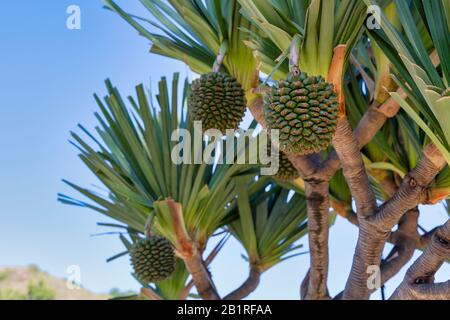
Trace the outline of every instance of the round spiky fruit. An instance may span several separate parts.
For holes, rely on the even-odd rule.
[[[273,147],[273,151],[278,153],[279,165],[278,171],[277,173],[273,175],[273,178],[285,181],[290,181],[299,178],[299,175],[297,170],[296,169],[285,154],[281,152],[274,146]],[[271,156],[271,147],[270,143],[268,143],[267,148],[267,155]]]
[[[328,83],[320,76],[308,76],[306,73],[302,72],[297,75],[289,73],[286,79],[280,81],[274,86],[269,88],[264,97],[264,115],[269,129],[279,129],[280,138],[279,145],[280,150],[285,152],[297,154],[307,154],[321,151],[327,148],[331,142],[336,127],[338,112],[338,105],[337,96],[333,89],[332,84]]]
[[[174,272],[175,266],[175,258],[174,251],[169,241],[163,237],[155,236],[150,236],[135,243],[130,253],[132,266],[139,280],[145,283],[155,282],[163,280],[167,278]]]
[[[203,130],[214,129],[219,130],[225,134],[226,129],[236,129],[242,120],[244,116],[246,108],[246,100],[244,91],[241,86],[235,78],[224,73],[213,72],[204,74],[200,78],[193,81],[188,99],[188,104],[191,115],[193,121],[202,121]]]

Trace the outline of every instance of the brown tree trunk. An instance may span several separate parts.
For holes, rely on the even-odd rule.
[[[308,231],[310,258],[310,268],[306,293],[302,298],[307,300],[312,299],[328,299],[327,287],[328,265],[328,258],[329,210],[328,183],[324,181],[310,181],[305,183],[305,194],[307,203],[308,223]]]
[[[202,260],[198,255],[192,255],[192,256],[184,258],[185,265],[187,270],[191,275],[194,283],[199,295],[205,300],[220,300],[220,297],[214,285],[211,280],[209,273]]]

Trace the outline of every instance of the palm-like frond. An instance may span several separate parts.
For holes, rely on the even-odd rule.
[[[281,262],[293,256],[298,255],[297,250],[302,247],[295,242],[307,234],[307,223],[306,202],[304,196],[295,193],[291,198],[288,190],[275,185],[270,185],[270,190],[266,191],[267,185],[266,181],[254,182],[242,177],[236,179],[236,189],[239,219],[228,225],[232,233],[242,244],[247,252],[249,263],[260,270],[264,271]]]
[[[361,31],[366,14],[366,7],[363,3],[356,1],[312,0],[308,1],[284,0],[269,0],[253,1],[239,0],[243,8],[242,13],[258,27],[259,34],[252,33],[248,44],[257,54],[262,64],[262,70],[268,74],[276,67],[276,59],[282,55],[286,55],[292,38],[297,34],[303,38],[303,43],[300,54],[300,68],[307,73],[319,75],[327,77],[329,67],[333,52],[333,48],[339,44],[347,44],[349,53]],[[282,77],[288,70],[288,66],[285,62],[280,68],[280,72],[274,73],[274,78]]]
[[[97,150],[75,133],[71,134],[81,153],[80,158],[109,191],[106,195],[99,195],[94,191],[66,182],[71,186],[91,200],[94,204],[73,199],[63,195],[58,196],[61,202],[83,206],[94,209],[141,232],[149,215],[154,211],[156,203],[170,197],[182,205],[184,226],[192,239],[204,246],[209,237],[222,223],[228,212],[227,208],[235,197],[232,180],[234,176],[241,174],[256,174],[255,166],[248,164],[209,164],[211,159],[206,159],[200,164],[191,164],[187,163],[175,164],[171,159],[171,153],[178,142],[172,140],[172,132],[176,129],[185,129],[195,138],[194,129],[185,112],[185,103],[188,84],[184,83],[181,100],[178,93],[178,73],[173,78],[171,95],[165,77],[159,83],[159,93],[156,97],[159,104],[159,110],[149,101],[142,85],[136,87],[137,99],[129,97],[131,110],[127,108],[117,89],[107,80],[108,95],[103,102],[96,96],[102,115],[96,114],[100,125],[97,129],[100,140],[96,139],[88,131],[84,130],[97,146]],[[155,226],[161,226],[158,231],[172,240],[174,236],[170,229],[162,227],[163,216],[156,220]],[[209,145],[200,137],[200,150],[194,149],[193,143],[184,151],[194,155],[194,151],[204,154],[204,150]],[[180,114],[177,107],[179,99],[181,103]]]
[[[238,79],[246,90],[251,89],[257,76],[256,63],[251,50],[245,46],[244,41],[247,37],[246,30],[256,29],[239,12],[240,6],[237,1],[208,0],[204,1],[192,0],[169,0],[168,2],[160,0],[140,0],[150,13],[153,18],[149,19],[134,16],[126,12],[112,0],[104,0],[107,7],[115,11],[141,34],[152,43],[151,52],[177,59],[184,62],[195,72],[201,74],[210,72],[220,49],[224,47],[228,47],[223,64],[224,70]],[[155,33],[148,30],[150,26],[157,27],[162,34]]]
[[[408,95],[408,99],[404,100],[396,93],[391,94],[412,119],[416,122],[443,154],[450,164],[450,117],[448,111],[450,107],[450,98],[447,94],[450,80],[450,22],[448,18],[448,3],[444,0],[433,0],[429,1],[413,1],[409,8],[407,3],[402,1],[395,1],[403,32],[399,32],[389,21],[386,16],[382,14],[381,29],[372,32],[372,36],[395,66],[397,70],[396,81]],[[432,49],[436,49],[436,55],[439,60],[439,67],[435,67],[429,56]],[[369,4],[376,4],[371,0],[365,0]],[[430,39],[434,45],[430,49]]]

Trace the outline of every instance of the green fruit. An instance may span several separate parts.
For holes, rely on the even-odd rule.
[[[297,170],[296,169],[285,154],[279,151],[274,147],[274,152],[278,152],[279,166],[278,172],[274,175],[273,174],[273,178],[285,181],[290,181],[299,178],[299,175]],[[268,143],[267,149],[267,154],[270,158],[271,152],[270,143]]]
[[[188,99],[188,104],[192,120],[195,121],[201,121],[203,126],[203,130],[213,129],[217,129],[224,133],[228,129],[237,129],[244,116],[246,108],[246,100],[244,91],[241,86],[234,77],[221,73],[212,72],[204,75],[192,82],[191,88]]]
[[[175,266],[175,256],[174,251],[169,241],[163,237],[155,236],[151,236],[135,243],[131,251],[130,250],[131,261],[134,271],[140,281],[146,283],[162,281],[170,276],[174,272]]]
[[[328,83],[320,76],[309,76],[303,72],[298,75],[289,73],[286,80],[282,80],[268,90],[264,96],[264,114],[267,124],[268,129],[278,129],[280,134],[279,146],[281,151],[296,154],[308,154],[318,152],[327,148],[330,144],[336,128],[338,112],[338,105],[337,96],[333,89],[332,84]]]

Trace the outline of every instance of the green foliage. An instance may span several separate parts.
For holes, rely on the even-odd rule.
[[[269,185],[270,190],[266,191],[267,185],[264,177],[255,183],[244,178],[238,178],[236,185],[238,200],[238,209],[239,219],[230,224],[231,233],[241,242],[247,252],[250,264],[264,271],[281,262],[299,254],[295,251],[303,246],[294,243],[307,233],[307,219],[306,204],[304,197],[298,194],[289,195],[289,191],[273,184]]]
[[[255,51],[262,64],[262,71],[269,74],[276,64],[276,59],[287,52],[292,38],[297,34],[301,36],[303,40],[300,55],[300,66],[301,70],[311,75],[320,75],[326,79],[333,52],[333,48],[339,44],[345,44],[349,47],[348,54],[358,38],[366,15],[366,6],[360,1],[315,0],[311,1],[299,0],[267,0],[253,1],[239,0],[243,8],[242,14],[258,27],[259,33],[251,32],[248,44]],[[288,70],[286,62],[274,75],[275,79],[284,78]]]
[[[450,163],[450,95],[450,6],[447,0],[378,1],[328,0],[205,0],[140,0],[152,18],[143,18],[127,13],[111,0],[105,0],[107,7],[116,12],[143,36],[152,42],[151,52],[186,62],[193,71],[201,74],[210,72],[219,50],[225,57],[222,71],[228,73],[242,83],[249,101],[256,95],[250,90],[259,84],[285,78],[289,71],[287,59],[292,38],[301,40],[300,68],[311,75],[327,77],[334,49],[339,44],[347,44],[347,57],[353,55],[352,64],[346,64],[344,91],[347,115],[353,127],[357,125],[372,102],[382,103],[389,97],[387,91],[394,91],[397,85],[408,94],[407,100],[394,92],[390,94],[403,108],[394,119],[390,119],[370,143],[363,148],[363,158],[378,200],[384,200],[387,195],[380,182],[385,179],[395,184],[417,163],[421,149],[432,140]],[[306,232],[306,211],[301,182],[274,181],[257,175],[258,166],[248,165],[201,164],[175,164],[170,161],[171,150],[176,146],[170,135],[176,129],[187,129],[191,134],[195,131],[185,108],[189,88],[186,80],[180,95],[178,88],[178,75],[174,75],[171,91],[166,79],[159,82],[158,107],[140,84],[136,89],[137,98],[129,97],[129,107],[111,82],[106,82],[108,93],[103,102],[95,97],[101,111],[97,116],[99,126],[94,134],[79,126],[90,139],[90,143],[74,132],[72,137],[82,160],[108,190],[104,194],[67,182],[73,188],[89,199],[87,203],[64,195],[58,195],[61,202],[93,209],[116,220],[120,224],[104,224],[122,230],[120,237],[127,250],[116,255],[111,260],[127,254],[138,239],[149,216],[154,216],[154,230],[177,246],[174,227],[174,217],[182,221],[182,230],[202,252],[216,230],[225,229],[241,242],[247,253],[249,263],[264,271],[276,264],[298,254],[298,241]],[[156,283],[142,283],[166,299],[179,299],[187,286],[188,274],[182,260],[178,260],[174,274],[166,280]],[[338,171],[330,182],[330,198],[351,208],[352,198],[342,173]],[[383,8],[381,30],[364,30],[367,5],[376,4]],[[450,189],[450,170],[446,167],[431,185],[437,189]],[[441,63],[435,66],[429,56],[434,50]],[[202,143],[202,153],[211,146],[211,139]],[[169,197],[179,205],[175,217]],[[269,75],[266,79],[258,80],[258,70]],[[211,152],[205,160],[211,160],[214,156]],[[298,192],[292,196],[288,189]],[[394,73],[394,82],[390,77],[390,72]],[[246,152],[244,146],[237,153]],[[330,152],[325,150],[322,157]]]
[[[41,280],[36,283],[34,282],[29,282],[27,287],[27,291],[25,293],[18,290],[6,288],[0,290],[0,300],[55,300],[55,292],[47,286],[43,280]]]
[[[36,283],[32,282],[31,281],[28,285],[27,292],[27,300],[54,300],[55,298],[55,292],[46,285],[44,281],[41,280]]]
[[[195,137],[194,128],[189,120],[185,110],[188,85],[186,81],[183,85],[180,114],[177,108],[179,100],[178,87],[178,74],[174,74],[171,96],[165,77],[159,83],[159,92],[157,96],[159,110],[153,105],[152,100],[148,100],[142,85],[136,86],[137,102],[133,97],[128,98],[133,109],[128,109],[118,91],[109,81],[106,82],[109,94],[103,102],[95,96],[104,117],[96,114],[100,124],[96,131],[103,142],[101,142],[81,126],[82,130],[93,139],[99,150],[97,151],[81,138],[78,134],[71,133],[81,153],[80,157],[87,166],[108,189],[110,195],[102,196],[94,191],[83,188],[66,181],[71,186],[98,205],[94,205],[59,194],[59,199],[64,203],[91,208],[105,214],[137,231],[142,232],[147,218],[155,210],[155,204],[160,204],[160,199],[171,198],[182,205],[184,223],[189,236],[203,247],[211,234],[221,225],[228,212],[226,208],[234,196],[232,180],[234,176],[242,174],[255,174],[255,165],[226,164],[212,165],[210,160],[215,155],[207,153],[201,164],[175,163],[171,161],[171,153],[178,142],[172,140],[172,132],[177,129],[186,129]],[[176,245],[168,212],[164,214],[157,214],[155,221],[155,229]],[[204,156],[208,144],[203,143],[201,151]],[[194,155],[194,146],[188,145],[192,148],[189,155]]]
[[[4,289],[0,290],[0,300],[27,300],[28,298],[27,294],[16,290],[10,289]]]
[[[245,90],[251,89],[255,78],[256,62],[251,51],[243,42],[246,38],[246,30],[253,30],[254,26],[239,13],[241,7],[237,1],[210,0],[206,1],[190,0],[169,0],[168,2],[160,0],[142,0],[141,2],[151,15],[151,19],[143,18],[127,13],[111,0],[103,0],[108,8],[115,11],[143,36],[152,42],[151,52],[177,59],[186,63],[195,72],[201,74],[210,72],[220,48],[228,47],[223,65],[224,71],[234,76],[242,85]],[[150,31],[145,25],[156,27],[164,34],[158,34]]]
[[[96,114],[101,126],[97,128],[98,139],[81,126],[82,130],[95,142],[97,151],[76,134],[71,134],[81,152],[80,157],[107,189],[106,196],[68,182],[72,187],[88,198],[90,203],[59,194],[60,202],[93,209],[116,220],[118,224],[101,224],[127,232],[128,237],[121,233],[120,237],[127,250],[111,257],[109,261],[127,254],[139,239],[147,219],[151,214],[155,232],[167,238],[177,248],[172,214],[167,201],[169,197],[179,203],[182,223],[187,235],[203,250],[208,240],[216,230],[236,221],[233,225],[234,234],[238,240],[243,242],[251,257],[257,254],[261,268],[266,269],[288,258],[298,247],[294,243],[306,233],[306,216],[303,196],[297,194],[293,200],[287,200],[287,192],[280,196],[265,191],[266,186],[273,185],[268,177],[255,178],[259,170],[258,165],[242,164],[208,164],[204,162],[200,164],[174,164],[170,158],[170,152],[175,145],[169,134],[175,129],[187,129],[194,137],[194,129],[185,110],[188,84],[184,83],[180,109],[178,109],[178,75],[175,74],[170,95],[165,77],[159,84],[158,110],[145,95],[142,84],[137,87],[137,101],[130,96],[131,109],[127,109],[118,91],[107,81],[108,94],[103,103],[96,97],[103,116]],[[188,274],[182,262],[178,261],[174,274],[166,280],[155,283],[142,283],[143,287],[148,286],[166,299],[178,299],[185,288]],[[246,179],[251,197],[258,196],[258,208],[267,207],[266,221],[258,226],[239,222],[246,216],[243,205],[250,200],[237,183],[238,179]],[[243,235],[248,235],[254,232],[258,233],[253,244],[257,250],[248,247]],[[237,144],[236,155],[245,152],[246,144]],[[206,141],[201,148],[203,152],[209,145]],[[266,236],[260,233],[259,227],[264,227]],[[274,185],[273,190],[282,190]]]
[[[371,33],[377,43],[389,58],[396,68],[396,82],[409,95],[405,101],[398,93],[391,93],[392,97],[397,101],[406,112],[419,126],[439,149],[450,164],[450,112],[450,97],[445,94],[446,90],[450,85],[450,33],[450,24],[448,7],[448,0],[416,0],[409,6],[405,1],[395,1],[403,32],[399,32],[384,15],[382,15],[381,26],[382,28]],[[434,48],[439,61],[439,67],[435,67],[429,55]],[[372,0],[364,0],[369,4],[377,4]],[[430,39],[434,45],[430,48]]]

